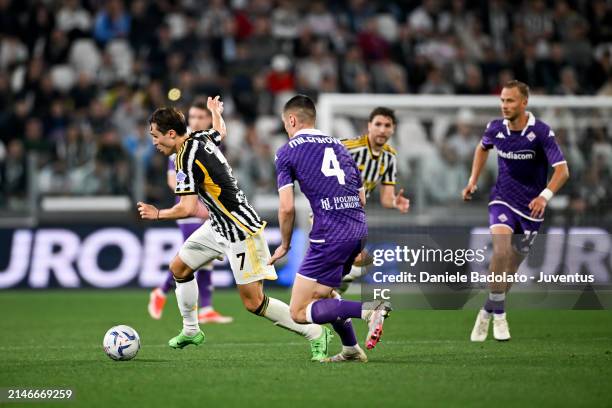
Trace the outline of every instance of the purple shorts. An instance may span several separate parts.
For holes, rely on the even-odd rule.
[[[299,269],[298,274],[308,279],[316,281],[323,285],[335,288],[339,287],[343,276],[350,272],[351,267],[355,259],[361,251],[365,243],[365,239],[358,239],[345,242],[333,243],[311,243],[306,255]]]
[[[502,204],[493,204],[489,206],[489,221],[490,227],[503,225],[509,228],[513,231],[513,245],[516,250],[523,254],[527,254],[534,242],[537,234],[542,224],[542,221],[532,221],[518,214],[508,207]]]

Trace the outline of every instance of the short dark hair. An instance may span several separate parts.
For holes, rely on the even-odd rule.
[[[387,117],[391,119],[393,123],[393,125],[396,125],[397,121],[395,114],[395,112],[391,109],[384,107],[377,107],[370,113],[369,118],[369,122],[372,122],[373,118],[380,115],[381,116]]]
[[[290,111],[293,111],[298,118],[302,121],[307,122],[316,122],[316,108],[314,103],[311,98],[307,96],[302,94],[298,94],[290,99],[284,106],[283,113]]]
[[[504,88],[517,88],[523,97],[527,99],[529,98],[529,87],[526,83],[516,80],[509,80],[504,86]]]
[[[207,98],[203,96],[197,96],[190,105],[190,109],[192,107],[203,110],[207,111],[208,113],[212,115],[211,111],[208,109],[207,104]]]
[[[185,135],[187,132],[187,126],[184,114],[178,109],[171,107],[163,107],[155,110],[149,119],[149,124],[155,123],[159,131],[163,134],[167,133],[169,130],[173,130],[179,135]]]

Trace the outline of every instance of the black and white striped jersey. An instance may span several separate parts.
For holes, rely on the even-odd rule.
[[[175,160],[176,174],[176,187],[175,194],[180,195],[198,194],[207,207],[212,225],[216,232],[231,242],[241,241],[261,230],[266,224],[249,203],[243,192],[238,186],[228,162],[218,147],[221,141],[220,133],[213,129],[205,131],[192,132],[177,153]]]
[[[372,192],[379,183],[386,185],[396,185],[396,170],[397,166],[396,159],[396,150],[388,144],[384,145],[382,150],[378,155],[374,155],[369,145],[367,134],[355,139],[343,139],[342,141],[356,163],[360,172],[364,188],[367,196]]]

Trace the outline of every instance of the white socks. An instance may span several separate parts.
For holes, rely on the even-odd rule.
[[[276,325],[299,334],[305,337],[309,340],[313,340],[321,336],[322,332],[322,326],[315,324],[298,324],[292,320],[289,307],[286,303],[274,298],[268,297],[269,301],[263,315],[266,318],[270,320]]]
[[[345,276],[345,280],[349,280],[352,281],[360,277],[364,276],[367,272],[367,268],[362,266],[357,266],[353,265],[350,272],[346,275]]]
[[[342,354],[347,355],[351,355],[358,354],[360,349],[359,345],[357,344],[354,346],[342,346]]]
[[[176,287],[175,292],[179,309],[183,319],[183,334],[189,336],[193,336],[199,332],[198,317],[198,286],[196,280],[193,279],[187,282],[176,282]]]

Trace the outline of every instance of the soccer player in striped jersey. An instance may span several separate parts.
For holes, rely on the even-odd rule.
[[[493,253],[489,268],[490,272],[495,275],[514,274],[529,251],[543,222],[544,212],[548,202],[569,178],[569,169],[550,126],[539,120],[530,112],[526,111],[529,95],[529,86],[519,81],[514,80],[506,83],[500,95],[502,119],[493,120],[488,124],[481,141],[475,150],[471,175],[462,193],[464,201],[470,200],[477,187],[478,178],[487,160],[489,149],[497,148],[499,172],[496,183],[491,192],[489,204],[489,220],[493,246]],[[471,334],[471,341],[481,342],[486,340],[491,320],[493,317],[493,335],[497,341],[507,341],[511,338],[505,310],[505,299],[512,283],[503,281],[490,284],[490,292],[484,306],[479,312]],[[548,167],[555,169],[551,178],[547,183]]]
[[[380,202],[384,208],[396,209],[402,213],[408,212],[410,202],[403,194],[404,190],[400,189],[396,195],[395,187],[397,180],[397,151],[387,143],[394,133],[397,122],[394,111],[385,107],[377,107],[370,113],[367,128],[367,133],[356,139],[342,139],[343,143],[357,164],[366,194],[366,198],[380,184]],[[342,294],[353,280],[366,274],[367,253],[363,250],[349,273],[343,277],[343,284],[339,289]]]
[[[231,323],[233,318],[221,314],[213,309],[212,302],[213,287],[212,282],[212,261],[202,267],[196,274],[196,278],[199,291],[199,304],[198,319],[199,323]],[[191,104],[188,114],[188,123],[190,131],[197,131],[210,129],[212,125],[212,116],[207,107],[207,98],[198,98]],[[147,310],[153,319],[160,319],[166,302],[167,294],[174,285],[174,277],[169,270],[166,279],[162,285],[156,288],[151,292]],[[178,219],[177,223],[183,236],[183,241],[187,240],[189,236],[199,228],[207,217],[203,219],[190,217],[185,219]],[[173,193],[176,188],[175,154],[168,157],[167,183]],[[177,195],[176,202],[180,200]]]
[[[301,325],[292,321],[288,305],[277,299],[269,297],[263,292],[263,279],[275,280],[277,276],[273,266],[267,264],[271,254],[262,233],[266,223],[259,216],[240,189],[229,165],[218,146],[226,130],[221,114],[219,96],[208,99],[207,106],[212,114],[213,128],[207,131],[188,133],[183,113],[173,108],[158,108],[150,118],[150,131],[155,147],[167,156],[176,153],[176,194],[180,196],[180,201],[170,209],[159,209],[151,205],[139,202],[138,207],[141,217],[150,220],[187,218],[193,216],[202,217],[208,209],[209,219],[189,237],[171,263],[170,268],[176,281],[176,297],[183,320],[183,327],[180,333],[169,341],[170,348],[182,348],[190,344],[199,345],[204,341],[204,334],[199,328],[197,314],[198,284],[194,279],[194,271],[221,255],[227,256],[244,306],[253,313],[271,320],[276,325],[306,337],[311,343],[312,360],[318,361],[326,357],[330,336],[330,330],[316,324]]]

